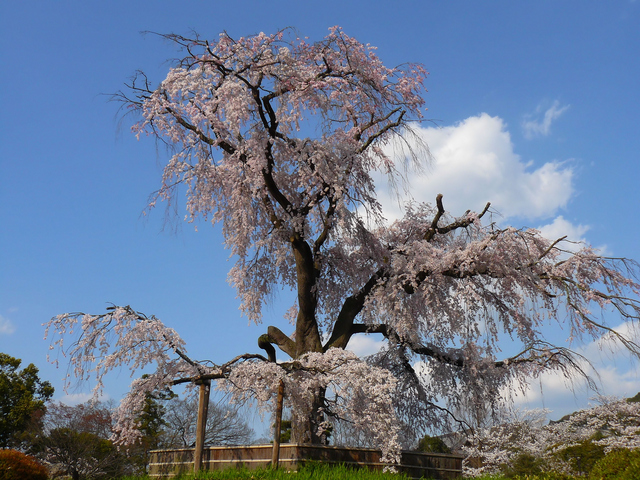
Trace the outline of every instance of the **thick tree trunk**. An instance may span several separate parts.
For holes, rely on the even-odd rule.
[[[319,272],[315,263],[313,251],[306,241],[299,237],[292,240],[292,248],[296,264],[297,276],[298,315],[296,321],[294,359],[310,352],[323,352],[322,341],[316,315],[318,303],[316,288]],[[326,433],[319,433],[320,428],[325,420],[323,410],[325,403],[325,389],[320,389],[315,392],[310,411],[306,412],[297,412],[299,420],[292,422],[292,442],[306,444],[327,444],[327,438]]]
[[[322,352],[322,344],[316,316],[316,312],[318,303],[317,300],[316,285],[318,273],[315,269],[312,250],[304,240],[297,240],[292,243],[293,250],[297,271],[297,290],[298,306],[299,310],[296,322],[295,342],[296,346],[296,358],[308,352]]]
[[[318,389],[314,394],[311,410],[300,415],[302,419],[292,423],[292,442],[301,444],[328,445],[328,436],[326,431],[319,432],[326,418],[323,412],[325,396],[325,389]]]

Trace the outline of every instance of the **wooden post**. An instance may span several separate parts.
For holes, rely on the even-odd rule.
[[[199,384],[199,401],[196,434],[196,439],[194,457],[194,473],[198,473],[201,469],[205,438],[209,399],[210,389],[210,381],[202,381]]]
[[[280,438],[281,432],[282,412],[283,408],[284,388],[284,383],[281,379],[280,381],[278,389],[276,411],[274,440],[273,445],[272,457],[271,464],[273,468],[277,468],[279,463]]]

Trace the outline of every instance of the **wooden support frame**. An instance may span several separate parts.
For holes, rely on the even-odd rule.
[[[202,467],[202,460],[204,448],[208,410],[210,391],[210,380],[198,381],[199,387],[199,400],[196,433],[196,439],[194,457],[194,473],[198,473]]]
[[[272,455],[271,464],[273,468],[278,468],[279,463],[280,449],[280,441],[282,417],[284,394],[284,384],[283,380],[280,380],[278,389],[276,410],[274,432],[274,438]]]

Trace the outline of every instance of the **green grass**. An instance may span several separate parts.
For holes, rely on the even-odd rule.
[[[405,474],[397,474],[372,471],[365,469],[354,469],[343,465],[331,466],[316,464],[303,466],[298,472],[290,472],[283,469],[272,469],[268,468],[255,470],[241,469],[232,469],[220,471],[213,471],[201,472],[196,476],[190,474],[172,478],[178,480],[410,480]],[[151,477],[127,477],[122,480],[146,480]]]
[[[487,474],[476,477],[464,477],[470,480],[587,480],[589,477],[575,477],[570,475],[554,472],[545,472],[547,473],[532,474],[516,475],[512,477],[501,474]]]

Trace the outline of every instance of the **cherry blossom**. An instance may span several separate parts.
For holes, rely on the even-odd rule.
[[[605,452],[617,449],[640,449],[640,403],[611,397],[601,397],[597,405],[578,411],[556,422],[545,423],[547,411],[539,410],[527,412],[515,412],[515,416],[505,416],[502,424],[474,431],[469,437],[470,442],[464,447],[467,458],[465,465],[465,473],[470,476],[476,476],[487,473],[497,473],[501,466],[509,464],[514,457],[523,453],[545,460],[550,468],[570,474],[578,474],[557,453],[567,448],[588,440],[603,446]]]

